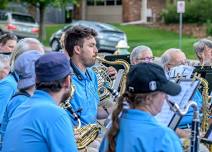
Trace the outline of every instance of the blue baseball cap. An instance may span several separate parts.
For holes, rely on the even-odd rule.
[[[152,92],[159,91],[166,93],[166,94],[174,96],[179,94],[181,90],[181,86],[167,79],[164,71],[162,67],[156,64],[152,63],[138,63],[140,64],[133,65],[128,74],[127,79],[127,88],[126,86],[127,91],[131,92],[132,93],[148,93]]]
[[[49,82],[62,79],[66,77],[68,75],[73,73],[71,68],[70,65],[68,58],[66,57],[64,53],[58,52],[53,52],[46,54],[41,57],[37,60],[35,64],[36,78],[38,82]]]
[[[33,50],[34,51],[29,51],[25,52],[18,57],[15,61],[14,66],[14,70],[17,74],[19,77],[18,85],[18,89],[25,89],[31,86],[35,85],[35,81],[36,77],[35,72],[35,62],[38,58],[42,56],[42,55],[39,51]]]

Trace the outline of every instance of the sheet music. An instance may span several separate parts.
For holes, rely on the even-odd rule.
[[[193,74],[193,72],[195,68],[191,66],[182,65],[175,67],[171,68],[170,72],[169,73],[169,77],[171,78],[182,77],[188,79],[190,79],[192,74]]]
[[[168,96],[168,98],[169,100],[174,102],[178,104],[180,108],[184,108],[188,102],[191,98],[193,94],[193,93],[197,87],[199,83],[199,81],[198,80],[194,81],[190,80],[180,80],[179,84],[180,84],[182,89],[179,95],[175,96]],[[172,111],[167,103],[168,102],[164,102],[164,104],[160,113],[154,117],[160,122],[160,123],[166,125],[167,127],[170,122],[175,113]]]

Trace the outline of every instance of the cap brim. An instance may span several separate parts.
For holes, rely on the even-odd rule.
[[[18,81],[18,85],[17,88],[20,89],[24,89],[32,86],[35,85],[35,78],[29,78],[25,79],[21,79]]]
[[[174,96],[178,95],[181,91],[181,86],[173,82],[169,81],[166,83],[164,83],[164,84],[160,86],[160,91],[162,91],[168,94],[169,95]]]

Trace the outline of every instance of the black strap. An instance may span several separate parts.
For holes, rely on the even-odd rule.
[[[14,78],[17,83],[19,80],[19,78],[15,71],[11,72],[10,73]]]
[[[72,68],[75,75],[77,76],[78,80],[82,81],[83,79],[81,74],[80,71],[79,71],[71,60],[70,58],[70,65]],[[90,75],[87,69],[86,71],[86,75],[88,75],[89,79],[92,80]]]
[[[11,99],[17,96],[22,95],[29,97],[31,96],[29,93],[24,90],[23,90],[16,92],[11,98]]]

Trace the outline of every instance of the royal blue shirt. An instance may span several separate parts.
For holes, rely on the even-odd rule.
[[[3,117],[6,107],[7,104],[11,98],[15,93],[17,89],[17,83],[14,76],[11,74],[8,75],[8,76],[1,80],[0,81],[0,124],[2,121]]]
[[[183,152],[182,147],[179,139],[176,135],[173,130],[164,126],[160,125],[153,116],[146,112],[139,110],[134,110],[130,109],[128,110],[124,110],[122,115],[120,119],[120,129],[117,135],[116,141],[116,145],[115,150],[118,152]],[[108,144],[106,138],[104,138],[101,144],[99,152],[106,152],[107,150]]]
[[[193,117],[193,109],[191,106],[188,111],[182,118],[178,126],[180,128],[188,128],[186,127],[191,126]],[[199,112],[200,111],[202,106],[203,99],[201,94],[199,90],[195,91],[195,92],[191,100],[196,102],[198,107]]]
[[[1,137],[0,146],[0,150],[2,149],[2,145],[4,138],[4,134],[6,130],[7,125],[10,117],[11,117],[13,113],[16,109],[17,107],[23,103],[28,99],[29,99],[30,95],[29,94],[25,92],[26,93],[20,93],[13,97],[8,103],[6,107],[5,113],[4,114],[2,123],[0,127],[0,133]]]
[[[75,74],[72,78],[72,82],[75,87],[75,92],[71,101],[70,102],[74,110],[80,117],[80,118],[82,125],[84,125],[96,123],[98,106],[99,102],[98,89],[98,83],[97,79],[96,74],[91,68],[87,68],[85,73],[81,71],[74,65],[71,66],[74,66]],[[75,126],[76,125],[78,124],[76,120],[73,119],[73,117],[71,117],[73,122]]]
[[[37,90],[33,96],[28,100],[19,106],[15,111],[9,121],[5,134],[2,150],[4,152],[73,152],[77,151],[77,149],[74,136],[73,129],[70,119],[67,113],[61,108],[57,105],[53,99],[48,93],[43,91]]]

